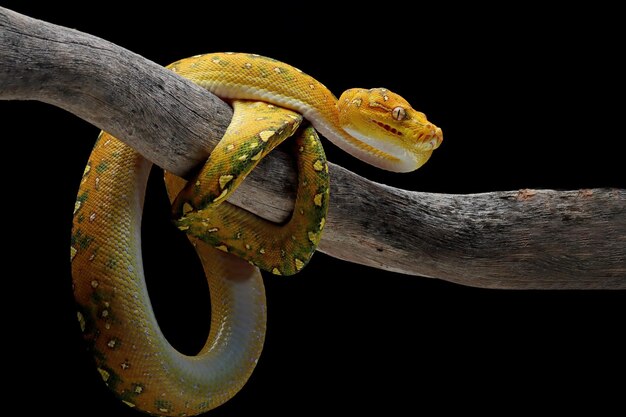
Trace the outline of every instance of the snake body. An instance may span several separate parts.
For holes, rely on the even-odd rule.
[[[266,312],[264,288],[258,267],[278,275],[292,275],[304,267],[316,249],[325,223],[329,197],[328,168],[316,131],[310,127],[298,127],[302,115],[329,140],[366,162],[381,168],[402,172],[415,169],[425,163],[442,139],[441,131],[400,97],[384,89],[348,89],[338,100],[320,82],[289,65],[257,55],[224,53],[197,56],[172,63],[168,68],[232,102],[235,112],[230,127],[196,178],[188,183],[171,175],[165,175],[177,227],[186,231],[203,265],[208,280],[211,299],[211,330],[205,346],[196,356],[185,356],[174,349],[163,335],[154,316],[143,275],[140,226],[144,194],[151,163],[108,133],[101,133],[83,175],[75,207],[71,250],[72,272],[80,326],[92,348],[100,376],[125,404],[155,415],[179,416],[199,414],[222,404],[238,392],[250,376],[261,353],[265,334]],[[225,201],[262,157],[295,132],[294,150],[298,163],[298,188],[294,214],[285,225],[270,224]]]

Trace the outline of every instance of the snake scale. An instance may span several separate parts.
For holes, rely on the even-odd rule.
[[[209,285],[211,301],[211,328],[205,347],[195,356],[182,355],[168,343],[156,322],[144,279],[141,250],[141,219],[144,195],[151,163],[108,133],[102,131],[83,174],[75,207],[71,246],[72,276],[80,326],[94,354],[97,369],[107,386],[127,405],[153,415],[177,416],[196,415],[221,405],[237,393],[249,378],[260,356],[264,340],[266,321],[265,292],[259,268],[277,275],[292,275],[304,267],[315,251],[325,223],[329,197],[328,167],[317,132],[359,159],[385,170],[404,172],[415,170],[425,163],[442,141],[442,132],[401,97],[385,89],[348,89],[337,99],[323,84],[290,65],[258,55],[241,53],[214,53],[183,59],[167,67],[233,104],[234,117],[225,135],[195,178],[188,182],[167,173],[165,179],[172,205],[175,225],[186,232],[203,265]],[[298,165],[298,185],[295,209],[289,221],[281,226],[268,222],[224,201],[261,159],[291,134],[295,136],[292,146]],[[303,117],[312,125],[300,126]]]

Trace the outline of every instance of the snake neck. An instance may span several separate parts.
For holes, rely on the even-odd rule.
[[[318,104],[319,100],[313,100],[308,97],[299,97],[280,94],[273,90],[260,88],[241,88],[218,83],[201,82],[200,84],[223,99],[232,100],[240,99],[247,100],[258,100],[263,101],[299,112],[310,122],[319,133],[345,152],[368,164],[384,170],[395,171],[402,171],[398,159],[379,150],[356,138],[344,130],[340,125],[337,107],[337,99],[329,92],[324,98],[323,105]],[[414,169],[408,166],[407,171]]]
[[[342,128],[340,124],[336,106],[321,112],[321,110],[316,108],[310,108],[302,111],[303,116],[312,123],[315,128],[325,137],[342,150],[362,161],[377,168],[389,171],[400,172],[405,172],[414,170],[414,164],[412,162],[405,162],[389,154],[370,145],[364,141],[355,137]]]

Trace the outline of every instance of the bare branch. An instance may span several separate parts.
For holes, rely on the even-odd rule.
[[[388,270],[443,279],[467,285],[494,288],[626,288],[626,191],[603,189],[573,191],[527,190],[466,195],[437,194],[405,191],[374,183],[331,163],[331,208],[320,249],[334,257]],[[204,159],[223,133],[231,118],[231,109],[217,97],[158,65],[109,42],[80,32],[29,18],[0,7],[0,100],[38,100],[63,108],[118,137],[167,170],[185,176]],[[233,197],[233,202],[270,220],[281,221],[289,215],[293,202],[295,175],[287,154],[275,153],[266,159]]]

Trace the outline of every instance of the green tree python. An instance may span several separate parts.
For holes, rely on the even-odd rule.
[[[107,386],[127,405],[153,415],[176,416],[197,415],[219,406],[234,396],[249,378],[260,356],[265,335],[266,317],[265,292],[259,268],[277,275],[291,275],[302,269],[315,251],[324,226],[329,197],[328,165],[317,132],[360,160],[388,171],[409,172],[423,165],[442,141],[442,131],[401,97],[383,88],[346,90],[338,100],[324,85],[296,68],[269,58],[244,53],[214,53],[183,59],[167,67],[230,102],[235,112],[226,133],[195,178],[188,182],[166,173],[166,183],[172,204],[175,225],[186,232],[201,261],[208,280],[211,300],[211,327],[205,346],[195,357],[181,354],[168,343],[156,322],[144,279],[141,249],[141,220],[144,194],[151,163],[112,136],[102,131],[82,176],[75,208],[71,244],[72,275],[80,326],[94,354],[97,369]],[[261,158],[290,135],[294,135],[293,151],[298,163],[298,187],[294,211],[288,223],[280,225],[263,220],[225,201]],[[312,126],[299,127],[303,116]]]

